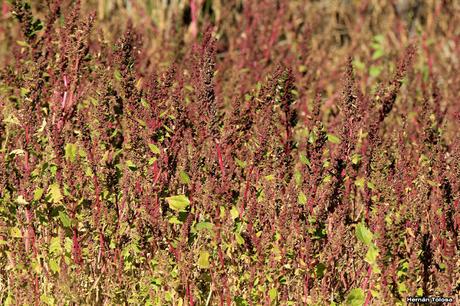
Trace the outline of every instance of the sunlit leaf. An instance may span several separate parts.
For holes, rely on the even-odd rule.
[[[195,225],[196,230],[203,230],[205,229],[212,230],[214,225],[212,224],[214,223],[208,222],[200,222]]]
[[[366,262],[367,262],[370,264],[375,264],[379,253],[378,249],[375,246],[371,245],[368,250],[365,258]]]
[[[177,196],[173,196],[166,198],[166,200],[168,203],[170,208],[176,211],[185,211],[185,210],[190,204],[190,202],[188,198],[184,195],[175,195]]]
[[[329,142],[336,144],[339,144],[341,142],[340,138],[335,135],[331,134],[327,134],[327,138]]]
[[[159,148],[154,144],[148,144],[149,147],[152,152],[152,153],[156,154],[160,154],[161,152]]]
[[[359,240],[364,243],[364,244],[369,246],[372,242],[373,236],[372,232],[362,223],[358,223],[356,227],[356,235]]]
[[[43,188],[37,188],[36,190],[35,188],[34,195],[34,200],[37,201],[41,198],[44,192]]]
[[[75,144],[71,143],[67,143],[65,147],[65,157],[68,161],[73,162],[75,161],[77,154],[78,150],[78,146]]]
[[[269,296],[271,301],[275,301],[277,297],[277,289],[275,288],[271,288],[269,291]]]
[[[60,211],[59,213],[59,217],[64,227],[70,227],[71,223],[71,221],[69,217],[66,212]]]
[[[361,306],[364,304],[365,300],[365,295],[362,289],[360,288],[354,288],[356,289],[352,289],[348,295],[346,301],[347,305],[352,306]]]
[[[20,229],[16,227],[14,227],[10,229],[10,233],[11,237],[16,238],[21,238],[22,236]]]
[[[22,195],[19,195],[16,200],[16,203],[20,205],[27,205],[28,203],[24,198]]]
[[[60,203],[63,198],[60,188],[58,183],[54,183],[49,187],[48,194],[49,195],[52,202],[55,203]]]
[[[57,273],[60,272],[60,268],[58,263],[54,259],[50,259],[49,262],[49,266],[51,270],[53,273]]]
[[[208,269],[210,265],[209,260],[209,256],[210,256],[209,252],[205,251],[201,251],[199,257],[199,258],[197,263],[200,268],[204,269]]]
[[[304,205],[307,203],[307,196],[301,191],[298,196],[298,203]]]
[[[190,182],[190,178],[186,172],[184,171],[180,171],[179,176],[180,180],[182,184],[189,184]]]
[[[230,211],[230,216],[231,214],[232,219],[235,219],[239,217],[239,213],[237,208],[234,206],[233,206]]]

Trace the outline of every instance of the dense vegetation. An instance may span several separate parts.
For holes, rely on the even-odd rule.
[[[25,2],[1,0],[0,51],[0,304],[13,305],[404,305],[408,296],[450,296],[457,305],[460,288],[460,143],[458,136],[460,117],[460,2],[445,0],[412,1],[408,0],[318,1],[263,0],[89,1],[54,0]]]

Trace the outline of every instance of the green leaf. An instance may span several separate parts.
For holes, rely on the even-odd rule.
[[[120,81],[122,78],[120,71],[116,70],[114,72],[114,76],[117,81]]]
[[[375,77],[374,78],[379,76],[382,70],[382,68],[381,67],[371,66],[369,70],[369,73],[371,77]]]
[[[226,214],[226,210],[224,206],[220,206],[220,218],[222,219],[224,218]]]
[[[423,296],[423,289],[422,288],[418,288],[416,293],[418,297],[419,295],[419,297],[422,296]]]
[[[302,182],[302,174],[299,172],[301,171],[295,170],[294,175],[294,177],[296,185],[300,185]]]
[[[230,211],[230,216],[231,214],[232,219],[235,219],[239,217],[239,213],[237,208],[234,206],[233,206]]]
[[[361,306],[364,304],[365,300],[365,295],[362,289],[360,288],[354,288],[356,289],[352,289],[347,297],[346,301],[347,305],[352,306]]]
[[[166,198],[166,200],[168,203],[170,208],[176,211],[185,211],[185,210],[190,204],[190,202],[188,198],[184,195],[175,195],[177,196],[173,196]]]
[[[156,154],[160,154],[161,152],[159,148],[154,144],[148,144],[149,147],[152,152],[152,153]]]
[[[14,227],[10,229],[10,231],[11,237],[16,238],[21,238],[22,236],[20,229],[16,227]]]
[[[62,194],[61,193],[60,188],[58,183],[53,183],[49,188],[48,195],[49,195],[52,202],[55,203],[60,203],[63,198]]]
[[[61,244],[60,242],[60,238],[56,237],[52,237],[54,238],[51,238],[49,248],[49,252],[55,255],[60,255],[62,252]]]
[[[65,227],[69,228],[71,224],[71,221],[69,217],[66,212],[60,211],[59,213],[59,217],[64,227]]]
[[[55,305],[55,299],[51,296],[45,295],[47,294],[43,294],[40,296],[40,300],[46,304],[49,305]]]
[[[180,171],[179,175],[180,181],[183,184],[187,184],[187,186],[190,182],[190,178],[186,172],[184,171]]]
[[[364,63],[359,60],[354,60],[353,63],[354,66],[359,70],[363,71],[366,67],[365,63]]]
[[[327,138],[329,142],[336,144],[339,144],[341,142],[340,138],[332,134],[327,134]]]
[[[318,263],[315,267],[315,273],[318,278],[322,278],[324,276],[326,268],[325,264],[321,263]]]
[[[4,304],[5,306],[9,306],[14,304],[13,295],[10,293],[9,293],[4,302]]]
[[[376,260],[378,256],[379,251],[378,250],[374,245],[371,245],[368,250],[365,259],[365,261],[372,265],[376,263]]]
[[[42,196],[44,192],[43,188],[39,188],[35,189],[34,194],[34,198],[32,198],[36,201],[38,201]]]
[[[357,238],[365,244],[365,245],[370,246],[372,242],[373,236],[372,232],[362,223],[361,223],[356,226],[356,234]]]
[[[360,188],[364,187],[365,183],[365,178],[363,177],[359,178],[357,178],[354,183],[356,183],[354,184],[358,187],[362,187]]]
[[[195,225],[196,230],[203,230],[205,229],[212,230],[214,225],[212,224],[214,223],[208,222],[200,222]]]
[[[21,97],[25,97],[30,91],[29,89],[22,87],[21,86],[20,93]]]
[[[271,288],[269,291],[269,296],[271,301],[275,301],[277,297],[277,289],[275,288]]]
[[[305,205],[307,202],[307,198],[305,194],[301,191],[298,196],[298,203],[302,205]]]
[[[210,267],[209,258],[210,255],[209,254],[207,251],[201,251],[199,256],[198,263],[197,261],[198,267],[200,267],[202,269],[207,269]]]
[[[241,160],[237,158],[235,158],[235,161],[239,167],[244,168],[242,169],[246,168],[247,164],[246,162]]]
[[[398,291],[400,294],[404,294],[404,293],[408,292],[408,290],[405,284],[403,283],[399,283],[398,286]]]
[[[183,222],[179,220],[176,216],[172,216],[174,217],[169,218],[168,222],[171,224],[183,224]]]
[[[243,245],[244,244],[244,240],[240,234],[239,233],[235,233],[235,239],[239,245]]]
[[[65,157],[68,161],[73,162],[75,161],[77,155],[78,149],[77,145],[72,143],[67,143],[65,147]]]
[[[302,153],[300,153],[300,159],[301,163],[310,167],[311,165],[310,160]]]
[[[353,157],[352,155],[351,160],[352,164],[356,164],[355,165],[359,163],[360,162],[362,158],[360,154],[353,154]]]
[[[55,259],[50,259],[49,262],[49,266],[52,272],[54,273],[58,273],[60,272],[60,268],[58,264]]]
[[[384,55],[384,50],[382,49],[378,49],[375,51],[374,52],[372,56],[372,60],[376,60],[380,58]]]
[[[379,45],[383,44],[385,40],[385,36],[381,34],[377,34],[379,35],[375,35],[373,38],[373,40],[379,44]]]
[[[132,170],[133,170],[133,171],[137,169],[137,167],[131,160],[127,160],[126,163],[127,167]]]

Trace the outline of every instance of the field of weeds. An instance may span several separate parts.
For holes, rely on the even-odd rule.
[[[460,73],[460,2],[455,0],[291,0],[257,0],[97,0],[2,0],[0,22],[0,305],[405,305],[412,298],[444,297],[452,305],[460,305]]]

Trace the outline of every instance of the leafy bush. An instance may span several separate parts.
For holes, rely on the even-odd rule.
[[[458,3],[451,1],[428,2],[411,7],[406,1],[343,1],[331,6],[328,1],[176,1],[166,5],[162,1],[44,1],[31,4],[17,0],[2,3],[0,98],[0,255],[0,299],[4,305],[27,304],[268,305],[381,305],[404,305],[407,296],[447,296],[459,299],[460,143],[457,138],[460,109],[458,103],[459,82]]]

